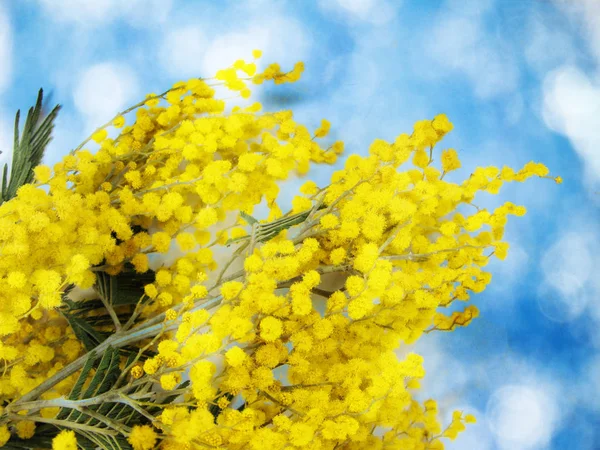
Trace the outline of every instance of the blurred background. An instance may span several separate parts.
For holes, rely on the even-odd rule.
[[[487,265],[494,277],[488,290],[471,298],[482,313],[469,327],[450,333],[427,334],[412,348],[400,348],[400,354],[415,350],[424,356],[427,373],[420,398],[436,398],[446,421],[456,408],[476,415],[478,420],[447,449],[600,449],[600,0],[458,0],[436,1],[353,0],[232,0],[219,2],[174,0],[0,0],[0,165],[11,161],[14,113],[31,107],[41,86],[51,102],[63,104],[44,164],[55,164],[97,127],[150,92],[162,92],[178,80],[211,76],[240,58],[249,60],[253,49],[264,50],[258,69],[276,61],[287,71],[300,59],[307,65],[300,83],[276,86],[271,83],[256,87],[249,102],[262,101],[265,110],[293,109],[296,120],[314,130],[325,117],[333,123],[329,140],[345,140],[346,152],[335,166],[313,166],[308,177],[324,187],[352,152],[367,156],[370,142],[378,137],[392,142],[399,133],[411,133],[414,122],[445,113],[456,127],[437,148],[456,148],[464,166],[447,180],[460,183],[478,166],[519,167],[532,160],[548,165],[552,176],[562,176],[564,184],[534,178],[505,186],[499,195],[479,195],[474,203],[491,210],[508,200],[528,207],[526,217],[510,217],[505,238],[511,245],[508,258]],[[285,210],[305,179],[292,179],[282,184],[281,207]]]

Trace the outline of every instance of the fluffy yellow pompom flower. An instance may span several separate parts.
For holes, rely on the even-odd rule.
[[[36,426],[33,421],[21,421],[16,424],[17,435],[22,439],[30,439],[34,435]]]
[[[82,346],[79,341],[78,341],[74,339],[68,339],[62,346],[62,350],[69,358],[74,359],[79,353],[82,347]]]
[[[167,286],[171,283],[172,279],[172,273],[165,269],[161,269],[156,272],[155,278],[157,284],[162,287]]]
[[[363,278],[355,275],[350,275],[346,280],[345,286],[349,295],[353,297],[357,296],[363,291],[365,284]]]
[[[34,168],[34,172],[35,178],[38,182],[43,184],[48,182],[50,179],[52,175],[51,168],[45,165],[40,165]]]
[[[133,427],[133,428],[128,438],[128,442],[133,446],[134,450],[150,450],[154,448],[157,440],[157,435],[155,431],[149,425],[145,425],[141,426],[137,425]]]
[[[173,300],[173,295],[168,292],[162,292],[158,295],[157,300],[157,302],[160,306],[165,307],[171,305]]]
[[[52,450],[77,450],[77,443],[74,431],[70,430],[62,430],[52,441]]]
[[[317,193],[319,188],[315,182],[311,180],[310,180],[306,182],[300,187],[300,192],[306,195],[313,195]]]
[[[152,244],[157,252],[162,253],[168,253],[171,241],[171,237],[168,233],[160,231],[162,232],[157,232],[152,235]]]
[[[309,288],[310,289],[311,289],[317,286],[321,282],[321,278],[320,273],[314,270],[309,270],[311,271],[306,272],[303,277],[303,284]]]
[[[90,267],[90,263],[88,259],[82,254],[77,254],[72,257],[69,265],[68,266],[66,271],[68,275],[74,275],[82,273]]]
[[[206,228],[210,226],[215,224],[218,220],[218,216],[216,210],[212,208],[205,208],[199,212],[196,218],[196,225],[200,228]]]
[[[160,382],[162,389],[167,390],[173,390],[178,384],[180,379],[180,375],[176,373],[170,373],[168,374],[162,375],[160,378]]]
[[[339,265],[345,260],[347,252],[345,248],[339,247],[341,248],[337,248],[331,252],[329,256],[332,264],[335,265]]]
[[[325,119],[322,119],[321,125],[315,132],[315,137],[320,138],[326,137],[328,134],[331,126],[330,122]]]
[[[61,277],[59,273],[53,270],[38,269],[33,273],[32,280],[37,286],[40,292],[48,294],[56,291],[59,287],[61,283]]]
[[[357,270],[361,272],[365,273],[370,270],[379,256],[378,246],[374,243],[370,243],[362,246],[357,256],[354,261],[353,267]]]
[[[500,242],[493,244],[495,248],[494,253],[494,254],[497,258],[501,260],[505,260],[507,256],[509,247],[509,244],[505,242]]]
[[[440,227],[440,232],[445,236],[453,236],[456,231],[456,224],[453,222],[444,222]]]
[[[170,321],[175,320],[178,316],[178,312],[172,309],[168,309],[165,313],[165,320]]]
[[[339,224],[339,220],[337,216],[333,214],[329,213],[331,214],[327,214],[321,218],[320,222],[321,226],[325,229],[331,229],[337,227]]]
[[[235,281],[225,282],[221,287],[221,293],[225,300],[230,300],[236,297],[239,293],[243,287],[243,283]]]
[[[312,441],[315,432],[314,428],[307,424],[301,423],[294,423],[290,429],[290,442],[294,445],[298,447],[304,447]]]
[[[142,185],[142,181],[140,172],[136,170],[131,170],[133,171],[130,171],[125,174],[125,178],[131,185],[134,189],[139,189]]]
[[[415,153],[415,154],[412,161],[415,166],[421,168],[425,168],[428,164],[430,160],[428,155],[426,151],[423,149],[418,149]]]
[[[92,135],[92,139],[97,143],[99,143],[103,141],[107,137],[107,133],[106,129],[102,129],[96,132]]]
[[[313,205],[311,200],[303,197],[299,197],[297,196],[292,199],[292,213],[296,214],[297,213],[311,209]]]
[[[186,232],[182,232],[177,235],[176,240],[179,247],[182,251],[187,251],[192,249],[196,246],[197,242],[193,234]]]
[[[144,286],[144,290],[146,295],[151,298],[155,298],[158,294],[158,292],[156,286],[153,284],[149,284]]]
[[[442,168],[444,172],[449,172],[457,169],[461,167],[461,164],[457,154],[456,150],[452,149],[447,149],[442,152]]]
[[[390,161],[393,159],[394,153],[392,146],[387,142],[381,139],[375,139],[369,148],[369,154],[378,156],[382,161]]]
[[[525,207],[523,206],[516,206],[513,211],[514,215],[521,217],[521,216],[525,215],[527,211]]]
[[[259,255],[255,254],[253,254],[246,258],[244,262],[244,269],[248,272],[255,272],[259,271],[262,267],[263,266],[263,262]]]
[[[436,130],[437,134],[441,137],[443,136],[453,129],[453,125],[445,114],[438,114],[432,122],[432,127]]]
[[[278,319],[270,316],[262,320],[260,324],[260,335],[264,340],[268,342],[272,342],[279,338],[283,331],[283,326],[282,322]]]
[[[540,163],[536,163],[532,161],[526,163],[522,170],[519,172],[536,175],[542,177],[546,176],[548,174],[549,170],[546,166]]]
[[[2,425],[1,427],[0,425],[0,446],[2,446],[7,443],[10,438],[10,432],[7,426],[6,425]]]
[[[141,273],[145,273],[149,268],[149,260],[147,255],[143,253],[138,253],[132,258],[131,262],[134,266],[136,272]]]
[[[155,373],[159,368],[160,365],[157,359],[153,358],[150,358],[145,361],[144,360],[143,368],[144,372],[151,375]]]
[[[26,276],[23,272],[17,271],[12,271],[14,272],[10,272],[7,278],[7,282],[10,286],[14,288],[19,289],[25,286],[27,280]]]
[[[116,128],[121,128],[123,127],[125,123],[125,119],[124,117],[120,115],[113,120],[113,126]]]
[[[237,367],[241,365],[248,355],[244,352],[240,347],[236,346],[228,350],[225,354],[226,359],[227,363],[233,367]]]
[[[134,379],[138,379],[142,376],[144,372],[141,366],[137,365],[133,367],[130,372],[131,375]]]

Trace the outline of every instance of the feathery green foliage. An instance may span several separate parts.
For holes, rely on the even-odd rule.
[[[61,106],[57,104],[48,115],[43,118],[43,89],[40,89],[35,107],[30,108],[26,120],[21,137],[19,137],[19,131],[20,109],[16,114],[14,132],[14,141],[13,156],[9,183],[8,181],[8,164],[4,165],[0,195],[0,204],[16,196],[17,191],[20,187],[33,181],[34,176],[33,169],[41,163],[46,148],[52,139],[52,134],[54,123]]]

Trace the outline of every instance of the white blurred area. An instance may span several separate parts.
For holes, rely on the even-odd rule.
[[[562,380],[556,379],[543,368],[521,358],[518,354],[511,350],[506,336],[498,326],[488,321],[480,325],[482,342],[477,339],[471,339],[471,351],[477,355],[475,363],[469,363],[448,351],[443,341],[447,339],[453,339],[453,335],[432,334],[425,336],[412,346],[401,346],[397,353],[401,360],[410,352],[416,352],[424,357],[425,378],[421,382],[421,389],[415,392],[415,399],[422,401],[432,398],[438,402],[442,427],[451,422],[453,412],[457,410],[476,417],[478,423],[466,425],[466,430],[454,441],[444,439],[445,448],[449,450],[475,449],[480,450],[537,450],[547,448],[552,438],[564,425],[564,421],[580,402],[575,392],[563,392]],[[465,403],[465,398],[476,392],[491,392],[482,411],[472,404]],[[588,387],[594,375],[600,373],[600,362],[590,368],[595,370],[589,378]],[[457,347],[466,346],[465,342],[457,342]],[[469,326],[477,326],[477,320],[486,318],[478,318]],[[585,385],[581,382],[574,385]]]
[[[12,32],[12,27],[9,19],[5,11],[2,3],[0,3],[0,81],[0,95],[8,87],[10,82],[11,82],[13,61],[12,46],[13,41]]]
[[[3,170],[4,164],[8,163],[10,173],[10,167],[12,159],[13,147],[13,134],[14,136],[13,128],[9,124],[8,117],[0,112],[0,151],[2,151],[2,154],[0,154],[0,171]]]
[[[600,260],[598,253],[600,242],[598,233],[590,231],[569,231],[559,236],[557,241],[544,253],[541,263],[545,281],[540,287],[540,292],[537,297],[541,312],[549,319],[560,322],[567,322],[577,318],[589,307],[599,307],[600,284],[597,275],[600,268]]]
[[[8,87],[12,77],[13,54],[12,49],[12,26],[5,10],[4,5],[0,2],[0,99],[0,151],[3,151],[0,155],[0,171],[3,170],[4,164],[8,163],[10,169],[10,163],[12,159],[13,139],[13,129],[12,120],[15,120],[3,110],[2,94]]]
[[[597,118],[600,114],[600,75],[596,74],[595,78],[586,74],[576,66],[564,65],[552,71],[545,77],[543,85],[543,107],[542,112],[543,118],[548,128],[567,137],[580,158],[584,163],[585,181],[590,192],[597,190],[600,185],[600,139],[600,129],[597,125]]]
[[[600,2],[593,0],[572,1],[568,0],[554,0],[553,2],[583,35],[583,45],[560,65],[547,73],[544,79],[542,88],[543,100],[541,110],[544,122],[548,128],[567,137],[583,163],[586,187],[590,193],[598,190],[600,186],[600,129],[597,125],[597,118],[600,113],[600,73],[598,69],[600,62]],[[572,61],[573,57],[588,50],[592,57],[591,66],[596,70],[586,70]],[[567,36],[563,42],[558,42],[555,34],[553,40],[562,55],[566,52],[560,47],[570,48],[573,44]],[[599,205],[600,201],[597,195],[590,195],[590,200]],[[546,41],[552,39],[546,36]],[[556,52],[544,52],[553,54]]]
[[[414,49],[431,61],[436,70],[424,71],[424,76],[443,78],[455,74],[459,74],[467,78],[473,86],[475,95],[483,99],[489,99],[513,93],[518,90],[520,74],[519,65],[509,44],[503,36],[489,32],[485,25],[487,17],[494,12],[493,7],[494,1],[487,0],[475,2],[448,1],[432,20],[432,27],[425,30],[421,37],[423,41]]]
[[[499,449],[513,450],[540,449],[548,445],[555,430],[556,423],[559,417],[558,408],[554,398],[557,392],[549,392],[542,387],[524,384],[504,386],[495,391],[488,401],[486,417],[491,430],[495,436]]]
[[[166,20],[171,10],[173,2],[172,0],[128,0],[124,2],[117,0],[62,0],[58,1],[52,0],[36,0],[50,18],[60,23],[73,24],[92,28],[104,25],[119,19],[123,19],[133,26],[146,27],[162,23]]]
[[[85,69],[78,78],[74,87],[73,100],[76,108],[85,118],[85,133],[90,133],[111,120],[116,114],[141,100],[137,77],[131,68],[124,63],[112,62],[102,62]]]
[[[207,46],[208,40],[205,34],[199,26],[186,26],[184,27],[178,27],[168,30],[161,41],[159,52],[159,61],[165,72],[175,77],[181,78],[188,77],[199,77],[203,76],[202,69],[202,58]]]
[[[251,2],[240,2],[235,13],[244,15],[245,19],[242,25],[212,33],[212,24],[198,25],[174,26],[164,29],[158,52],[158,61],[162,69],[171,76],[180,79],[195,77],[213,78],[219,70],[229,68],[238,58],[249,62],[253,61],[252,51],[257,49],[262,51],[262,56],[256,63],[258,71],[264,70],[268,64],[277,62],[284,71],[291,70],[296,62],[306,60],[312,52],[313,40],[300,21],[279,11],[280,5],[269,5],[270,15],[266,17],[259,6]],[[249,85],[253,95],[248,99],[241,98],[237,92],[233,92],[222,86],[214,86],[216,93],[215,98],[226,99],[227,111],[236,106],[246,106],[260,99],[260,95],[269,83],[260,85]],[[208,84],[216,84],[213,80]]]
[[[537,299],[540,312],[548,319],[560,323],[572,323],[573,331],[576,336],[582,330],[595,348],[600,348],[600,279],[597,275],[600,271],[600,233],[588,220],[586,210],[571,215],[561,229],[553,239],[553,244],[542,253],[541,264],[543,282],[538,286]]]
[[[332,13],[346,20],[354,22],[366,22],[375,25],[382,25],[392,20],[401,4],[401,0],[396,0],[391,3],[385,0],[319,0],[318,3],[321,9],[326,13],[330,14]]]

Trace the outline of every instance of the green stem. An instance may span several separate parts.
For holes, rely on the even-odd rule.
[[[119,433],[115,431],[81,424],[75,422],[59,420],[49,418],[45,418],[40,416],[23,416],[16,414],[9,414],[8,417],[15,421],[22,421],[24,420],[51,424],[63,428],[77,429],[85,431],[92,433],[106,435],[111,436],[115,436]]]

